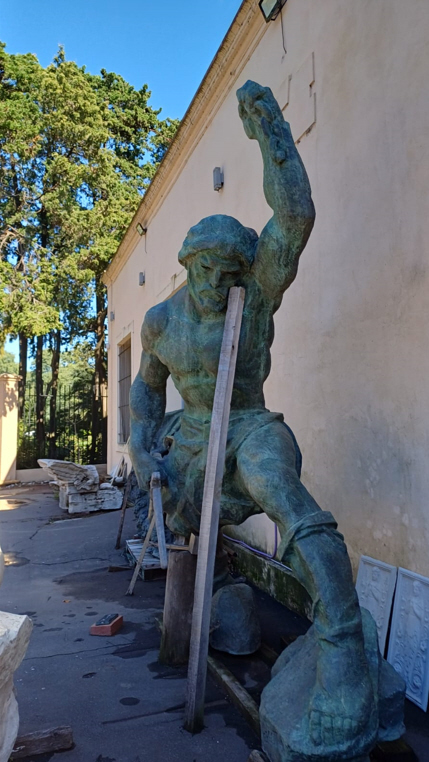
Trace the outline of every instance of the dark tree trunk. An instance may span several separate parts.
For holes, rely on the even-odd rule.
[[[20,377],[18,385],[18,412],[19,420],[22,420],[24,415],[25,399],[25,393],[27,373],[28,340],[28,337],[21,333],[19,335],[19,375]]]
[[[45,399],[43,396],[43,348],[44,336],[37,336],[36,341],[35,374],[36,408],[36,436],[37,458],[44,457],[45,443],[45,425],[44,421]]]
[[[105,323],[107,312],[104,288],[100,283],[97,283],[96,292],[96,308],[97,312],[96,323],[96,343],[94,355],[95,361],[93,398],[92,403],[92,432],[90,457],[91,463],[95,463],[98,454],[100,461],[104,463],[107,461],[107,375],[105,349]]]
[[[56,423],[57,405],[58,383],[61,346],[61,331],[57,330],[51,333],[52,345],[51,375],[50,388],[50,404],[49,427],[49,438],[48,457],[54,459],[57,457],[56,448]]]
[[[43,352],[44,336],[36,336],[36,343],[35,381],[36,401],[36,441],[38,457],[44,457],[45,453],[45,407],[46,399],[43,395]],[[41,231],[40,236],[40,243],[43,248],[47,248],[48,243],[47,222],[46,208],[42,205],[39,214],[40,227]]]

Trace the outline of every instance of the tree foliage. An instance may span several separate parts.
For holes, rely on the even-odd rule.
[[[178,123],[159,119],[160,114],[147,103],[151,94],[146,85],[138,91],[118,75],[104,71],[94,76],[66,58],[61,48],[51,65],[44,69],[33,55],[8,55],[2,43],[0,49],[0,222],[1,226],[0,301],[0,339],[8,334],[42,335],[59,328],[65,329],[71,336],[84,332],[94,289],[98,288],[100,275],[109,263]]]
[[[11,352],[5,351],[0,354],[0,374],[6,373],[11,374],[17,374],[18,370],[18,364],[15,359],[15,355]]]
[[[101,277],[117,248],[145,190],[175,133],[178,121],[160,118],[160,111],[148,105],[151,94],[146,84],[137,90],[119,75],[105,70],[96,76],[66,58],[61,47],[50,66],[43,68],[33,54],[10,55],[0,42],[0,343],[9,335],[20,337],[20,366],[22,407],[25,382],[28,338],[37,337],[36,362],[36,387],[40,396],[43,389],[43,347],[49,344],[52,354],[50,386],[55,390],[58,380],[61,348],[78,339],[86,339],[92,331],[94,348],[93,378],[97,400],[106,383],[105,331],[106,303]],[[38,411],[38,437],[44,437],[42,406]],[[97,426],[97,415],[105,416],[103,410],[93,410],[93,427]]]

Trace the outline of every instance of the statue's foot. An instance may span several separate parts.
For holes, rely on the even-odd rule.
[[[314,624],[303,637],[299,638],[282,653],[273,668],[273,678],[262,692],[260,710],[262,742],[264,751],[273,760],[328,762],[349,760],[364,762],[376,742],[378,725],[378,658],[376,650],[377,638],[374,624],[374,637],[365,631],[365,646],[359,634],[331,642],[322,639]]]
[[[362,640],[357,637],[348,636],[345,640],[335,643],[324,640],[320,641],[315,686],[310,697],[309,718],[309,730],[312,741],[316,746],[334,750],[344,749],[364,735],[368,737],[369,743],[376,738],[378,723],[377,703],[374,696],[374,687],[369,671]]]

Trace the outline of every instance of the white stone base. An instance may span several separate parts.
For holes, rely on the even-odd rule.
[[[68,496],[68,511],[70,514],[77,513],[86,513],[103,510],[117,510],[121,508],[122,502],[122,493],[117,487],[110,487],[90,493],[74,493],[69,491]]]
[[[19,719],[18,706],[15,696],[13,681],[13,675],[23,659],[27,649],[32,628],[32,623],[28,616],[15,615],[5,612],[0,612],[0,762],[8,762],[18,733]]]

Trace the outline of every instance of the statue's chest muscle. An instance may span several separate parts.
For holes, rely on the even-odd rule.
[[[216,377],[217,373],[224,328],[224,321],[216,321],[196,323],[184,317],[174,317],[169,321],[164,335],[158,345],[157,353],[162,362],[167,366],[174,377],[193,375]],[[264,371],[272,338],[268,336],[270,332],[264,313],[259,311],[257,320],[255,313],[244,314],[241,330],[236,375],[265,375]]]
[[[199,374],[204,371],[216,376],[223,334],[223,324],[198,324],[185,320],[178,319],[169,322],[168,328],[158,346],[157,354],[173,375]]]

